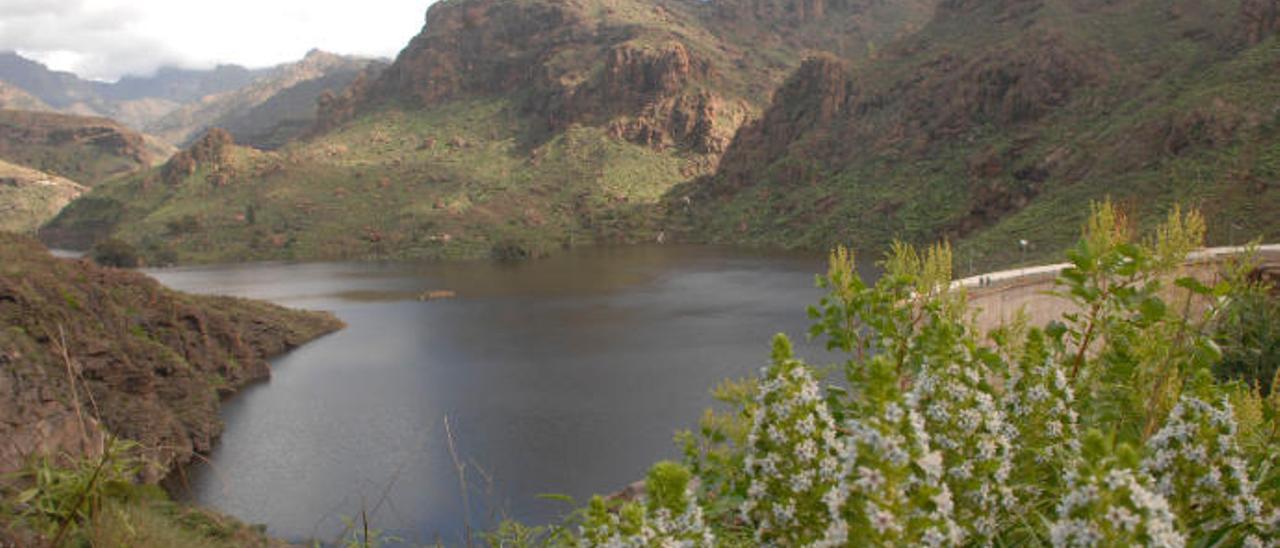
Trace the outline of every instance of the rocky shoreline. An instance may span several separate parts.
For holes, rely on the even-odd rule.
[[[329,313],[296,311],[263,302],[225,297],[195,296],[170,290],[141,273],[100,267],[87,261],[53,258],[42,245],[26,237],[0,233],[0,441],[0,476],[19,470],[30,458],[44,456],[66,459],[91,457],[100,452],[106,432],[140,443],[152,465],[141,480],[158,483],[168,472],[210,450],[224,427],[218,413],[221,399],[254,382],[270,377],[269,359],[344,326]]]

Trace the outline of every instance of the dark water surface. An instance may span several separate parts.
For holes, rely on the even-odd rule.
[[[258,264],[151,271],[165,284],[181,290],[259,298],[294,307],[331,310],[350,326],[275,361],[272,381],[251,387],[225,403],[226,430],[209,463],[189,470],[190,498],[255,523],[267,523],[272,534],[291,539],[333,539],[343,528],[343,516],[358,516],[366,506],[373,526],[401,537],[408,544],[461,542],[464,520],[457,475],[449,454],[443,421],[448,416],[470,486],[472,524],[485,529],[499,513],[531,523],[552,520],[566,507],[537,497],[541,493],[563,493],[583,500],[592,493],[612,492],[639,478],[655,460],[678,457],[672,432],[694,426],[702,411],[713,403],[707,391],[722,379],[755,373],[766,362],[771,334],[790,333],[801,354],[819,363],[834,361],[803,337],[809,323],[803,310],[822,294],[813,287],[814,274],[823,269],[822,257],[687,246],[580,250],[516,266],[479,262],[439,264]],[[434,288],[456,291],[457,299],[419,302],[415,295]]]

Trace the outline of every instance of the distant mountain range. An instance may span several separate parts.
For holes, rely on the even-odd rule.
[[[584,242],[648,241],[660,233],[689,240],[815,248],[842,242],[864,250],[880,249],[893,239],[956,241],[961,259],[991,265],[1055,253],[1073,238],[1090,201],[1109,196],[1124,205],[1134,225],[1147,226],[1178,202],[1210,213],[1210,240],[1227,241],[1233,233],[1280,237],[1280,58],[1278,0],[525,0],[455,0],[432,5],[424,28],[388,67],[361,71],[344,90],[318,93],[319,116],[306,138],[266,153],[234,146],[235,134],[204,139],[163,167],[101,185],[52,222],[50,234],[116,235],[150,252],[187,261],[393,257],[525,257]]]
[[[30,110],[53,110],[64,113],[112,118],[138,131],[154,134],[173,145],[185,145],[206,128],[232,126],[232,133],[246,145],[277,146],[311,124],[314,117],[316,99],[324,89],[344,89],[372,60],[313,51],[300,61],[262,69],[249,69],[234,65],[222,65],[206,70],[162,68],[149,77],[127,76],[113,83],[86,80],[70,73],[50,70],[42,64],[22,57],[14,52],[0,53],[0,108]],[[274,107],[254,110],[273,98]]]

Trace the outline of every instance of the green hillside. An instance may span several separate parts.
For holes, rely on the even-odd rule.
[[[52,218],[68,203],[86,191],[86,188],[72,181],[6,162],[0,159],[0,231],[27,233],[33,232],[42,224]]]
[[[800,62],[810,46],[829,44],[863,57],[877,40],[884,41],[928,20],[928,2],[842,2],[763,0],[730,5],[680,1],[655,3],[632,0],[519,1],[457,0],[432,5],[426,27],[382,74],[360,78],[345,92],[320,97],[320,122],[312,138],[267,154],[238,149],[217,165],[203,165],[185,177],[166,177],[167,167],[107,184],[67,210],[45,230],[45,238],[62,246],[117,235],[142,249],[153,262],[231,261],[272,258],[533,257],[564,245],[650,240],[662,229],[656,218],[661,197],[678,183],[710,173],[740,125],[763,109],[774,87]],[[837,39],[827,30],[838,25],[845,32]]]
[[[1266,34],[1277,22],[1256,20],[1256,0],[1216,2],[1128,0],[1104,3],[1073,0],[963,2],[944,1],[935,20],[916,35],[892,46],[873,62],[852,66],[830,57],[813,59],[786,84],[761,120],[740,132],[716,175],[681,187],[669,200],[670,220],[695,238],[739,243],[823,248],[838,242],[876,250],[895,238],[923,242],[942,235],[958,242],[957,263],[967,269],[1054,256],[1074,239],[1087,201],[1110,195],[1145,226],[1162,217],[1175,202],[1199,207],[1208,214],[1210,243],[1221,244],[1259,236],[1273,241],[1280,233],[1280,70],[1280,42]],[[1024,256],[1018,240],[1029,242]]]

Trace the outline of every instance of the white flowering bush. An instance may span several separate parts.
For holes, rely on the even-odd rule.
[[[1068,479],[1068,490],[1057,506],[1057,519],[1050,528],[1050,541],[1057,547],[1136,546],[1171,548],[1184,546],[1187,542],[1176,526],[1174,513],[1165,497],[1153,489],[1151,478],[1137,468],[1137,453],[1127,446],[1113,448],[1097,430],[1090,432],[1086,459],[1079,471]]]
[[[583,546],[629,548],[655,547],[708,548],[716,545],[714,534],[704,521],[703,511],[692,491],[689,471],[678,463],[662,462],[652,467],[645,484],[645,503],[629,502],[612,512],[601,497],[593,498],[579,531],[578,544]]]
[[[740,508],[742,519],[753,525],[755,540],[771,544],[802,545],[815,541],[826,529],[828,512],[824,497],[837,485],[840,470],[839,449],[836,426],[818,384],[809,368],[793,357],[791,345],[785,336],[775,337],[772,363],[766,370],[758,389],[744,463],[748,485],[745,499]]]
[[[955,519],[965,527],[968,537],[975,542],[988,542],[1001,530],[1005,515],[1018,508],[1018,500],[1010,486],[1013,464],[1014,450],[1005,416],[993,396],[994,390],[970,360],[961,357],[951,363],[925,367],[916,380],[913,394],[923,414],[927,431],[931,433],[932,446],[941,453],[944,467],[943,477],[955,500]]]
[[[663,472],[651,475],[648,501],[610,509],[600,498],[575,515],[568,535],[549,534],[544,544],[603,546],[960,546],[964,545],[1065,546],[1221,546],[1280,547],[1280,397],[1271,384],[1234,374],[1214,341],[1220,310],[1245,288],[1254,296],[1270,291],[1248,284],[1249,266],[1235,266],[1211,286],[1178,274],[1182,258],[1203,241],[1204,219],[1175,211],[1150,241],[1136,241],[1118,207],[1097,204],[1079,244],[1069,252],[1070,265],[1058,275],[1056,295],[1070,300],[1069,312],[1044,325],[1011,324],[981,336],[968,321],[965,290],[950,284],[951,250],[944,243],[921,252],[900,243],[892,248],[874,285],[863,282],[848,251],[836,249],[820,285],[830,291],[809,314],[816,321],[809,335],[825,338],[828,349],[843,353],[843,382],[823,383],[797,358],[785,337],[776,338],[772,361],[759,378],[725,383],[715,393],[728,408],[706,414],[700,432],[681,435],[687,466],[663,465]],[[702,505],[689,489],[696,474]]]
[[[932,449],[924,421],[912,396],[898,391],[891,363],[886,359],[873,359],[868,368],[867,380],[872,384],[863,394],[869,398],[862,406],[869,411],[848,421],[849,432],[842,457],[843,469],[840,485],[826,496],[832,520],[820,546],[863,544],[883,546],[903,545],[951,546],[960,543],[964,535],[953,519],[954,501],[943,475],[944,471],[942,454]]]
[[[1172,410],[1165,424],[1147,443],[1147,454],[1141,468],[1155,479],[1156,490],[1168,499],[1186,527],[1205,534],[1230,528],[1229,536],[1243,538],[1273,535],[1271,524],[1265,522],[1265,509],[1250,477],[1244,457],[1237,443],[1237,425],[1230,402],[1224,399],[1216,406],[1194,396],[1184,396]]]

